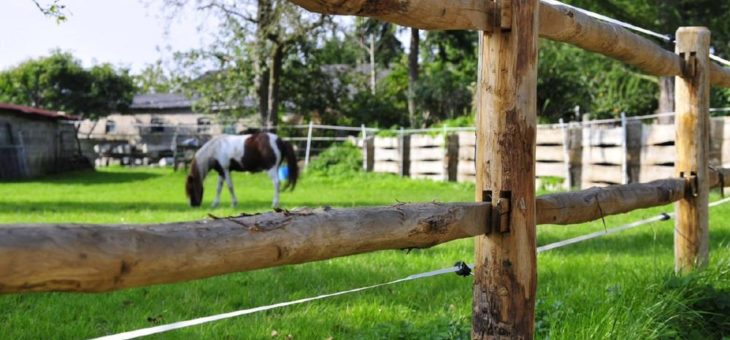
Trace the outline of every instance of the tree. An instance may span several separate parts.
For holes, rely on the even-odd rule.
[[[45,15],[49,17],[55,18],[58,23],[64,22],[67,18],[66,11],[66,6],[59,0],[52,0],[50,3],[42,4],[37,0],[31,0],[41,12]]]
[[[417,107],[416,106],[416,89],[419,76],[419,61],[418,61],[420,50],[420,37],[419,30],[415,28],[411,28],[410,31],[411,35],[408,59],[408,68],[409,72],[408,85],[408,103],[409,123],[411,127],[414,127],[416,123],[415,119]]]
[[[370,67],[370,86],[371,94],[375,96],[376,90],[376,61],[387,68],[390,63],[402,53],[402,47],[399,40],[396,37],[396,30],[395,25],[368,18],[357,17],[355,21],[355,30],[356,38],[360,45],[366,53]]]
[[[274,128],[278,123],[279,99],[283,62],[294,46],[305,37],[311,39],[319,35],[322,27],[330,21],[326,16],[309,14],[285,0],[228,1],[224,0],[165,0],[165,9],[172,17],[185,6],[192,5],[199,11],[205,11],[220,18],[216,40],[212,45],[205,48],[178,54],[178,61],[185,67],[203,68],[212,64],[212,68],[191,75],[190,80],[205,74],[221,74],[229,82],[213,84],[209,82],[194,82],[190,84],[203,84],[207,89],[197,89],[210,112],[215,108],[240,106],[243,99],[249,95],[256,97],[261,124],[266,128]],[[245,86],[246,79],[234,79],[228,76],[251,74],[253,78],[253,86]],[[215,97],[205,97],[214,92]]]
[[[133,77],[135,84],[141,93],[172,93],[181,91],[180,86],[176,83],[175,78],[164,69],[162,65],[162,61],[158,61],[153,64],[149,64],[141,71]]]
[[[726,1],[700,0],[646,0],[642,1],[626,0],[606,0],[602,1],[574,0],[570,2],[581,7],[598,12],[671,37],[680,26],[707,26],[712,32],[712,44],[716,53],[726,56],[730,54],[730,4]],[[674,111],[674,77],[660,77],[658,81],[659,87],[658,112],[669,112]],[[725,92],[720,89],[713,89],[714,105],[720,104],[717,99],[724,97],[717,92]],[[658,41],[670,50],[674,49],[672,42]]]
[[[137,89],[127,69],[117,69],[108,64],[96,65],[89,69],[84,69],[79,61],[70,54],[55,50],[49,57],[27,60],[16,67],[0,73],[0,101],[59,111],[63,111],[86,118],[95,119],[116,112],[123,112],[127,110]]]

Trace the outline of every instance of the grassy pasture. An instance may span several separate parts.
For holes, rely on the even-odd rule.
[[[706,270],[686,278],[673,277],[673,221],[659,222],[643,227],[538,255],[538,299],[536,324],[539,338],[564,339],[603,338],[717,338],[730,337],[730,204],[711,209],[711,266]],[[0,295],[0,339],[73,339],[93,337],[384,282],[416,273],[451,266],[456,260],[473,261],[473,241],[462,240],[425,250],[380,252],[305,264],[221,276],[203,280],[99,294],[44,293]],[[203,325],[159,335],[152,338],[259,339],[263,338],[336,339],[370,339],[377,338],[438,339],[469,338],[471,307],[471,279],[444,275]],[[271,185],[265,175],[234,174],[234,180],[240,202],[236,209],[230,208],[228,194],[224,191],[221,209],[189,209],[183,193],[184,174],[165,169],[131,169],[111,168],[92,173],[80,173],[0,185],[0,223],[27,222],[74,222],[125,223],[191,220],[205,218],[208,212],[221,216],[267,210],[271,202]],[[473,185],[397,179],[393,176],[362,174],[334,177],[304,175],[296,191],[281,195],[283,208],[329,205],[343,207],[422,201],[473,201]],[[575,226],[539,226],[538,245],[604,229],[601,221]],[[608,228],[673,209],[669,206],[605,218]],[[212,175],[206,182],[205,205],[211,202],[215,184]]]

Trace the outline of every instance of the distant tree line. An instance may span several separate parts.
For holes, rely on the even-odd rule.
[[[284,0],[159,0],[161,11],[172,19],[187,8],[215,16],[218,20],[213,43],[196,49],[176,52],[165,68],[161,62],[150,65],[131,79],[138,90],[145,92],[182,92],[196,99],[196,110],[234,117],[257,114],[262,126],[275,127],[284,113],[294,113],[304,120],[314,119],[322,123],[390,127],[395,125],[418,127],[469,121],[474,114],[474,92],[477,70],[477,33],[464,31],[439,31],[423,32],[363,18],[346,21],[309,13]],[[597,118],[617,117],[622,111],[632,116],[673,110],[673,79],[648,76],[616,61],[564,44],[543,40],[540,44],[538,91],[538,111],[541,122],[554,122],[561,118],[574,121],[576,108]],[[663,33],[671,34],[681,25],[706,25],[712,30],[714,51],[720,55],[730,56],[730,3],[725,1],[697,0],[606,0],[602,1],[572,0],[572,4]],[[20,65],[17,70],[10,70],[0,74],[1,99],[36,104],[35,99],[24,90],[6,92],[9,74],[16,72],[32,74],[28,66]],[[127,97],[112,103],[108,100],[95,101],[92,109],[81,107],[78,112],[109,112],[110,108],[122,109]],[[730,91],[714,89],[712,95],[712,106],[726,106],[730,101]],[[102,65],[108,74],[113,73],[126,81],[115,88],[128,89],[128,72]],[[398,35],[411,37],[408,49],[399,41]],[[54,99],[52,108],[66,107],[60,99]],[[72,60],[70,55],[57,53],[48,60],[61,57]],[[20,82],[26,90],[32,77]]]

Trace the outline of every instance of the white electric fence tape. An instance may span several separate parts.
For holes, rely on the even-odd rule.
[[[123,340],[136,338],[192,326],[273,309],[294,305],[327,298],[363,291],[407,281],[457,272],[461,269],[455,265],[454,267],[446,268],[413,275],[403,278],[388,282],[354,289],[286,302],[252,308],[200,318],[147,328],[96,338],[91,340]],[[639,226],[667,219],[674,216],[674,213],[669,213],[623,225],[604,231],[597,232],[538,247],[536,253],[540,253],[572,244],[615,233],[638,227]],[[707,206],[711,207],[730,202],[730,197],[711,203]],[[473,268],[473,263],[468,267]]]

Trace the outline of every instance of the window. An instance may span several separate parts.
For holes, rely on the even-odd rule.
[[[116,124],[115,121],[111,120],[106,120],[105,125],[105,133],[111,133],[115,132],[116,128]]]
[[[197,132],[200,133],[207,133],[210,131],[211,119],[206,117],[202,117],[197,119]]]
[[[151,119],[151,124],[150,131],[153,133],[160,133],[164,132],[165,129],[164,124],[164,120],[161,118],[154,117],[152,118]]]

